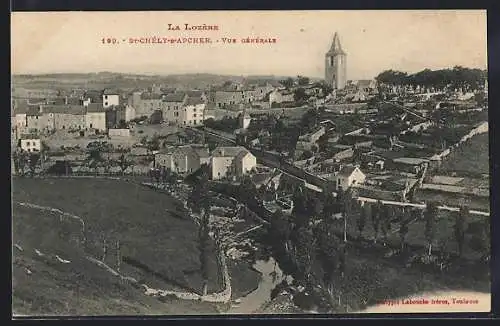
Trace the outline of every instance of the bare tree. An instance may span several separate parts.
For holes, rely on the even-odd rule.
[[[438,212],[438,204],[435,202],[428,202],[427,205],[424,215],[426,223],[425,224],[425,235],[428,245],[428,255],[431,256],[432,254],[432,245],[434,240],[435,232],[435,222]]]
[[[455,236],[457,243],[459,255],[459,257],[462,257],[463,251],[463,247],[465,239],[465,221],[469,214],[469,208],[466,206],[462,206],[461,205],[460,210],[457,215],[456,213],[455,228]]]

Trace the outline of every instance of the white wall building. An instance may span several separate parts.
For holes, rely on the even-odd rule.
[[[135,108],[131,105],[126,105],[125,110],[125,121],[128,122],[136,118],[136,112]]]
[[[120,96],[117,92],[106,90],[105,90],[102,96],[103,100],[103,107],[106,108],[113,106],[116,106],[120,104]]]
[[[218,147],[213,151],[210,164],[211,177],[214,181],[228,177],[239,177],[247,174],[255,168],[257,163],[255,156],[243,147],[240,146],[236,147]]]
[[[106,131],[106,113],[102,103],[92,103],[87,106],[87,110],[86,114],[85,119],[86,128],[92,130]]]
[[[32,137],[34,136],[22,136],[22,137],[20,141],[20,145],[21,149],[28,152],[32,152],[41,151],[41,142],[40,138]]]
[[[344,191],[352,186],[364,183],[366,179],[366,175],[357,167],[353,166],[343,166],[340,170],[336,176],[336,185],[337,189],[342,188]]]
[[[203,125],[204,117],[204,113],[206,105],[201,99],[193,99],[189,98],[186,102],[186,104],[183,108],[180,115],[180,123],[184,125],[191,126],[196,126]]]

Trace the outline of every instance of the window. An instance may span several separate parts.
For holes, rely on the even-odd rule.
[[[193,112],[196,112],[196,108],[195,109],[194,107]]]
[[[108,96],[106,94],[104,98],[107,100],[108,98]]]
[[[30,142],[26,142],[26,146],[30,147],[28,146],[30,146]]]
[[[192,117],[197,117],[196,113],[192,115],[194,116]]]

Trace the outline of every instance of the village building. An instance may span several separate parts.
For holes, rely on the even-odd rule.
[[[173,93],[165,95],[163,97],[161,105],[161,109],[163,114],[163,119],[171,123],[180,124],[184,122],[183,115],[183,106],[187,100],[188,97],[186,93],[182,92],[176,92],[178,93]],[[203,102],[200,98],[198,101]]]
[[[244,110],[242,114],[240,115],[239,120],[239,127],[242,129],[247,129],[249,126],[252,120],[251,116]]]
[[[29,152],[40,152],[41,150],[41,141],[39,137],[35,134],[22,134],[20,140],[19,139],[20,144],[20,148],[24,151]]]
[[[244,91],[238,90],[217,90],[216,92],[215,90],[214,103],[216,104],[217,108],[224,108],[230,105],[238,104],[244,102],[244,100],[245,96]]]
[[[111,128],[109,129],[108,130],[108,136],[113,139],[114,138],[126,138],[130,137],[130,129],[126,128]]]
[[[185,92],[188,98],[192,98],[195,99],[200,100],[204,103],[207,103],[208,101],[208,95],[205,91],[199,90],[189,90]],[[164,94],[166,94],[165,92]]]
[[[106,111],[102,103],[90,103],[87,107],[85,117],[85,126],[88,130],[105,131],[107,130],[106,121]]]
[[[341,167],[339,172],[336,174],[335,179],[336,189],[346,190],[351,187],[356,185],[363,184],[366,179],[366,175],[356,166],[347,165]]]
[[[180,120],[179,122],[183,125],[190,126],[198,126],[203,125],[204,119],[204,114],[206,103],[202,99],[196,98],[188,98],[185,103],[181,111]]]
[[[107,108],[103,108],[105,109],[106,125],[106,129],[115,128],[117,128],[120,124],[125,122],[126,116],[125,117],[126,110],[125,106],[121,105],[117,105],[119,106],[112,106]]]
[[[26,118],[25,128],[24,130],[29,133],[38,133],[42,131],[45,127],[46,123],[45,121],[46,121],[45,117],[41,114],[39,108],[34,107],[30,107],[26,112],[25,116]]]
[[[321,126],[317,128],[312,132],[304,135],[301,135],[299,138],[300,141],[311,142],[309,143],[314,143],[318,141],[320,137],[324,135],[326,131],[324,127],[323,126]]]
[[[339,37],[337,32],[336,34],[335,32],[331,46],[329,50],[325,55],[325,82],[335,90],[343,89],[346,85],[347,69],[346,64],[347,54],[343,50],[341,46]]]
[[[46,124],[46,129],[50,131],[57,130],[85,130],[86,126],[86,109],[84,106],[64,105],[58,105],[56,106],[42,106],[41,109],[42,114],[47,118],[45,118]]]
[[[86,106],[91,103],[103,103],[103,91],[95,90],[89,90],[85,92],[83,96],[83,105]]]
[[[120,92],[113,90],[106,89],[103,93],[102,98],[103,107],[106,108],[113,106],[118,106],[120,103]]]
[[[243,147],[239,146],[237,147],[218,147],[212,152],[211,163],[210,162],[211,177],[213,180],[217,180],[225,178],[240,177],[247,174],[257,166],[256,157]]]
[[[127,104],[125,107],[125,122],[128,122],[136,118],[136,111],[134,106]]]
[[[156,110],[161,110],[162,106],[162,96],[161,94],[149,93],[142,93],[140,96],[140,103],[137,108],[136,106],[136,112],[137,110],[139,116],[145,116],[150,117],[155,111]]]
[[[181,175],[188,175],[195,172],[204,164],[209,164],[210,160],[208,147],[192,145],[186,145],[159,151],[155,156],[155,160],[157,167],[163,167],[166,169]]]
[[[287,90],[280,90],[276,89],[270,93],[269,96],[269,104],[272,108],[273,103],[278,103],[276,104],[285,103],[289,103],[294,102],[294,95],[293,91]]]

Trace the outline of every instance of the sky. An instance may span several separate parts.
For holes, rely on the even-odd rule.
[[[342,46],[347,55],[347,79],[371,79],[387,68],[411,73],[427,68],[431,69],[450,68],[456,65],[483,69],[487,68],[487,26],[485,10],[470,10],[354,11],[287,11],[133,12],[15,12],[11,14],[11,69],[14,74],[93,72],[106,71],[130,73],[161,74],[205,73],[236,75],[263,75],[324,77],[325,54],[331,45],[334,33],[338,32]],[[128,44],[128,39],[153,36],[173,38],[194,37],[211,38],[213,44]],[[219,31],[168,31],[168,23],[175,25],[218,25]],[[276,38],[275,44],[242,44],[240,40],[247,37]],[[115,37],[121,44],[102,44],[102,37]],[[221,38],[236,38],[237,44],[224,44]]]

